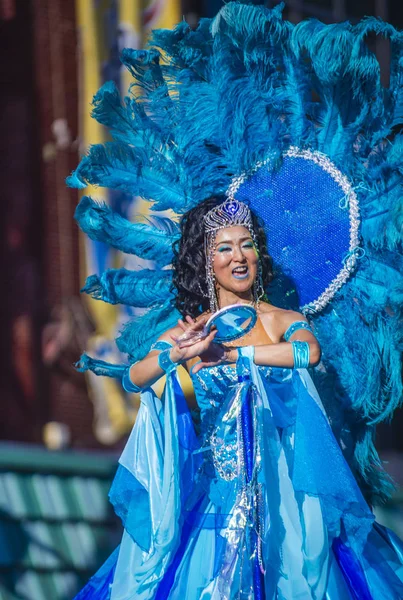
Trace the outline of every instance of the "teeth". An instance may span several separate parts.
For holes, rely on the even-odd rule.
[[[233,273],[243,273],[247,272],[247,267],[238,267],[233,270]]]

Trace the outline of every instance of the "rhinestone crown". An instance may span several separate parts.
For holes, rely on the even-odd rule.
[[[238,225],[247,227],[251,231],[253,227],[251,213],[249,208],[245,203],[232,199],[227,199],[221,204],[213,208],[204,216],[205,233],[209,233],[228,227]]]

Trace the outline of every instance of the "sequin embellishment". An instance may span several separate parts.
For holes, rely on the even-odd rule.
[[[220,477],[226,481],[231,481],[238,477],[239,453],[239,443],[238,439],[239,423],[239,417],[241,405],[242,386],[239,386],[234,397],[229,404],[221,418],[218,419],[218,424],[214,429],[210,437],[209,443],[211,448],[213,463],[217,473]]]
[[[223,439],[218,437],[215,431],[214,431],[210,438],[210,443],[214,466],[219,476],[226,481],[233,481],[237,476],[237,442],[226,443]]]

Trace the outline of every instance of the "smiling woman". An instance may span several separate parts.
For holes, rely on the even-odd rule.
[[[294,322],[303,323],[298,328],[298,337],[306,356],[305,367],[317,364],[320,358],[320,347],[303,315],[293,311],[281,309],[265,301],[265,289],[272,277],[270,259],[267,252],[266,235],[256,216],[247,204],[221,197],[208,199],[184,215],[181,220],[181,237],[178,243],[173,268],[174,272],[173,283],[177,290],[176,303],[186,321],[180,320],[177,326],[162,334],[157,343],[170,344],[175,341],[174,347],[164,352],[168,366],[183,364],[193,376],[205,367],[216,367],[222,364],[236,364],[238,357],[237,347],[253,346],[255,365],[290,368],[297,364],[296,357],[297,342],[282,339],[286,331]],[[236,345],[214,343],[215,331],[203,332],[208,319],[220,309],[230,306],[244,303],[253,305],[257,311],[257,322],[250,332],[236,340]],[[165,369],[158,354],[159,347],[154,347],[143,360],[135,363],[128,369],[124,384],[129,389],[138,391],[151,385],[164,373]]]
[[[209,211],[224,202],[225,197],[217,196],[206,200],[183,215],[180,225],[181,229],[181,237],[174,246],[173,275],[173,284],[177,291],[177,295],[175,299],[176,305],[181,314],[195,317],[199,315],[201,311],[211,310],[211,304],[208,290],[209,284],[211,292],[211,280],[207,262],[209,256],[206,252],[206,244],[211,245],[211,241],[205,239],[204,218]],[[243,226],[239,226],[218,230],[215,237],[213,260],[216,282],[214,288],[219,294],[226,293],[220,284],[220,278],[225,276],[226,269],[225,264],[232,263],[231,269],[239,268],[247,266],[251,268],[253,261],[257,269],[257,255],[260,263],[261,290],[257,291],[261,296],[272,280],[272,261],[268,253],[266,236],[262,223],[251,210],[251,221],[253,229],[253,239],[250,231]],[[245,273],[238,274],[240,287],[236,288],[239,292],[244,292],[245,299],[250,299],[250,288],[255,279],[249,273],[243,289],[241,283]],[[237,282],[236,272],[232,277],[234,286]],[[231,304],[228,297],[224,305]]]
[[[251,285],[255,281],[257,274],[258,254],[250,234],[246,228],[241,226],[236,226],[231,228],[220,230],[216,236],[216,243],[214,261],[214,271],[217,283],[218,290],[222,288],[229,291],[235,284],[235,280],[240,282],[233,291],[249,300]]]

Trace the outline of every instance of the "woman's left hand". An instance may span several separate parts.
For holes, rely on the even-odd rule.
[[[235,363],[237,359],[237,351],[233,348],[228,348],[223,345],[212,342],[209,347],[207,352],[200,355],[201,361],[195,364],[192,369],[192,373],[197,373],[201,369],[207,367],[211,367],[216,366],[223,364]]]

